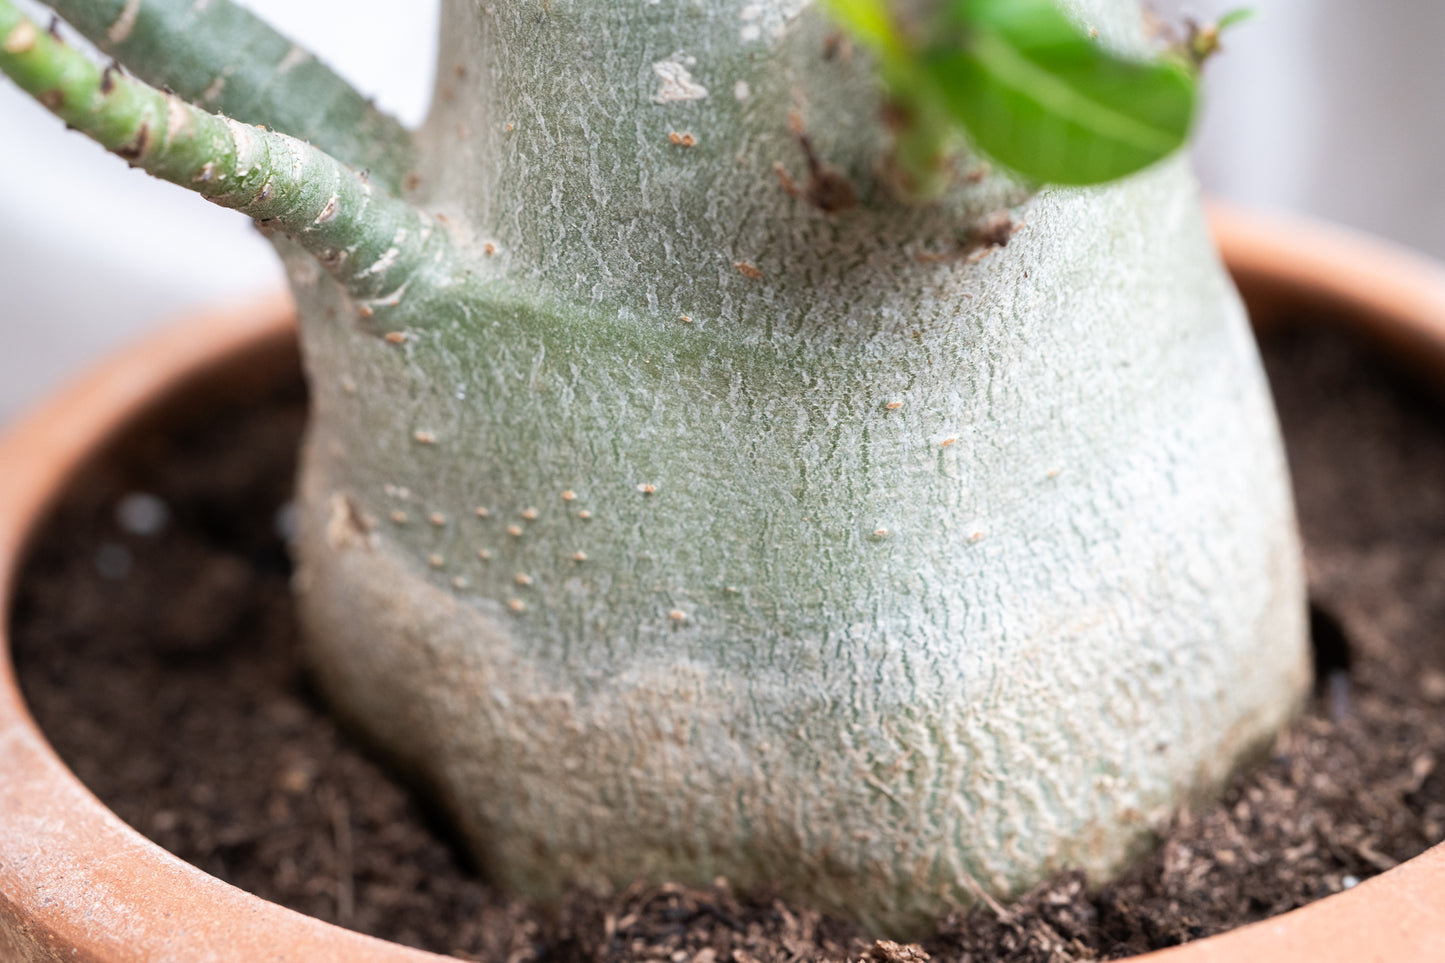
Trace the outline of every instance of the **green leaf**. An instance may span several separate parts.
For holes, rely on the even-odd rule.
[[[825,5],[832,14],[856,39],[888,57],[900,57],[903,53],[903,49],[889,12],[887,0],[825,0]]]
[[[942,38],[923,52],[923,68],[952,117],[965,126],[979,150],[1029,179],[1077,186],[1103,182],[1136,172],[1177,150],[1187,139],[1196,100],[1195,80],[1178,64],[1168,61],[1137,62],[1112,54],[1072,23],[1050,0],[955,0],[945,6],[935,37]]]
[[[1257,16],[1257,10],[1250,8],[1239,8],[1230,11],[1219,17],[1215,24],[1215,29],[1220,32]]]

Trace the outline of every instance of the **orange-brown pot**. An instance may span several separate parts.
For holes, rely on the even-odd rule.
[[[251,896],[174,858],[136,832],[103,806],[57,758],[22,703],[0,620],[0,961],[287,961],[377,963],[420,963],[443,958],[352,933]],[[216,398],[239,397],[298,374],[291,307],[286,299],[277,296],[152,337],[97,369],[0,439],[0,619],[4,619],[24,546],[72,475],[138,428]],[[1216,207],[1212,216],[1223,255],[1259,325],[1312,310],[1358,329],[1445,391],[1445,268],[1403,250],[1346,231]],[[1270,961],[1431,963],[1445,959],[1445,847],[1439,846],[1389,872],[1294,912],[1196,943],[1137,958],[1155,963]]]

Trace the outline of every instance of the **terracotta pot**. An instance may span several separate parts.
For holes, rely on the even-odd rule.
[[[414,963],[442,958],[346,931],[256,898],[179,861],[124,824],[81,785],[51,750],[22,703],[0,623],[0,959],[74,961],[356,961],[360,963]],[[243,397],[298,372],[290,304],[278,296],[153,337],[108,362],[10,431],[0,444],[0,613],[5,613],[26,542],[72,475],[137,430],[222,397]],[[1215,208],[1213,222],[1227,262],[1260,324],[1314,310],[1365,333],[1438,384],[1445,385],[1445,270],[1411,253],[1339,229]],[[1256,960],[1351,961],[1377,959],[1403,963],[1445,960],[1445,847],[1437,847],[1377,878],[1286,915],[1192,944],[1140,958],[1161,963]]]

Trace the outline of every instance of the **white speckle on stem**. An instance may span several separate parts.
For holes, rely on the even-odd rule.
[[[0,47],[7,54],[17,55],[29,52],[35,45],[39,38],[39,34],[35,26],[28,21],[21,21],[6,37]]]
[[[338,211],[339,197],[336,193],[332,193],[314,221],[315,224],[324,224],[335,218]]]
[[[677,56],[671,59],[656,62],[651,65],[653,71],[661,81],[661,86],[653,98],[654,103],[665,104],[703,99],[709,95],[708,90],[694,79],[690,72]]]
[[[399,287],[390,293],[361,303],[372,310],[378,307],[394,307],[400,304],[410,283],[410,278]]]
[[[277,65],[274,72],[278,75],[283,75],[292,69],[310,59],[310,54],[303,48],[293,45]]]
[[[189,132],[192,124],[190,112],[187,105],[176,96],[167,96],[167,134],[168,140],[174,140]]]
[[[357,280],[385,271],[398,261],[400,250],[396,247],[390,247],[373,264],[359,272],[354,276]]]
[[[260,150],[256,145],[257,137],[253,127],[228,118],[223,118],[231,135],[236,159],[234,175],[238,178],[244,178],[249,174],[251,164],[257,160]]]
[[[740,102],[748,100],[751,95],[751,91],[749,83],[744,80],[739,80],[734,84],[733,91],[734,98]]]
[[[210,103],[216,101],[220,96],[225,86],[229,71],[224,70],[216,76],[208,87],[202,92],[201,99],[202,103]]]
[[[107,39],[114,44],[120,44],[125,42],[129,37],[135,25],[141,5],[141,0],[127,0],[120,14],[107,30]]]

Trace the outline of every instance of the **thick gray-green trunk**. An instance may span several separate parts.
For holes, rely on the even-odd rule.
[[[301,597],[321,678],[336,703],[437,787],[494,876],[530,894],[660,876],[761,883],[901,933],[980,887],[1006,895],[1065,865],[1108,873],[1146,838],[1151,819],[1193,793],[1207,791],[1290,713],[1307,679],[1298,552],[1277,433],[1240,307],[1211,250],[1191,180],[1177,161],[1108,188],[1029,193],[995,175],[960,185],[936,206],[907,206],[890,194],[878,98],[864,57],[835,49],[820,10],[787,0],[604,3],[597,0],[450,0],[435,113],[419,140],[419,200],[444,213],[477,257],[449,286],[402,289],[393,305],[359,307],[302,253],[290,256],[317,405],[304,476]],[[809,175],[791,113],[822,159],[849,179],[860,205],[828,214],[782,188],[775,164],[804,187]],[[1097,0],[1074,10],[1112,44],[1137,44],[1136,11],[1128,0]],[[1001,210],[1018,226],[1005,248],[973,250],[969,238]]]

